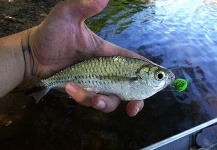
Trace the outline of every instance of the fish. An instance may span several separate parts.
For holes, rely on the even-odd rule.
[[[79,85],[85,89],[96,93],[108,95],[112,94],[118,96],[122,101],[142,100],[146,99],[160,91],[173,83],[175,76],[170,70],[165,68],[150,61],[136,58],[132,58],[121,56],[106,56],[102,57],[98,57],[86,60],[69,67],[63,70],[58,72],[52,76],[46,79],[39,80],[35,84],[28,88],[26,93],[33,96],[38,103],[47,93],[50,89],[54,88],[64,88],[68,82],[73,82]]]

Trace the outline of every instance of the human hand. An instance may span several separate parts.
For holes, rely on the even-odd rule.
[[[94,57],[99,56],[108,56],[119,55],[136,58],[145,59],[145,58],[137,54],[117,46],[106,41],[102,39],[95,34],[85,25],[84,21],[88,18],[102,11],[107,4],[109,0],[67,0],[59,3],[50,13],[41,24],[31,29],[29,35],[29,45],[31,49],[30,57],[32,62],[30,67],[31,71],[29,74],[42,78],[46,78],[61,70],[65,68],[81,61],[81,57],[85,60],[84,56]],[[110,112],[116,109],[121,100],[117,97],[112,95],[112,96],[101,95],[85,90],[79,86],[74,83],[70,83],[66,85],[66,90],[69,95],[77,102],[86,106],[91,106],[95,108],[104,112]],[[135,116],[143,107],[143,101],[130,101],[127,106],[127,112],[129,116]]]

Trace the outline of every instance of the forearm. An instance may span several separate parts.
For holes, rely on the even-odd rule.
[[[28,30],[26,30],[26,31],[11,35],[0,39],[0,98],[2,97],[12,90],[22,82],[24,77],[25,71],[25,61],[23,52],[23,48],[22,43],[28,43],[24,40],[27,40],[28,32]]]

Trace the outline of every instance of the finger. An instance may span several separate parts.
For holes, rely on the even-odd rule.
[[[95,93],[88,91],[84,89],[78,85],[72,82],[71,82],[67,84],[65,88],[67,93],[77,102],[83,105],[87,106],[91,106],[94,108],[103,112],[111,112],[115,110],[118,106],[120,102],[120,100],[119,98],[115,96],[111,96],[99,95]]]
[[[117,55],[128,57],[134,58],[138,58],[143,60],[151,62],[151,61],[144,57],[138,54],[124,48],[118,46],[107,41],[101,39],[102,43],[101,41],[101,51],[98,51],[97,55],[102,56],[119,56]]]
[[[97,94],[86,90],[81,87],[78,85],[72,82],[71,82],[67,84],[65,88],[66,92],[77,102],[83,105],[87,106],[91,106],[91,99],[93,99]]]
[[[103,112],[107,112],[106,113],[114,111],[116,109],[120,103],[120,99],[118,97],[114,96],[113,96],[98,95],[92,99],[91,102],[92,107],[94,107],[94,108]]]
[[[142,111],[143,105],[144,107],[144,102],[140,100],[141,101],[138,100],[134,100],[136,101],[132,101],[127,104],[127,108],[126,109],[128,116],[132,117],[136,115],[141,109]]]

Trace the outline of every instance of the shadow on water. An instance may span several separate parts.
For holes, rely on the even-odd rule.
[[[126,0],[116,1],[112,0],[103,12],[87,21],[87,25],[100,36],[106,40],[140,54],[157,63],[171,69],[178,78],[184,78],[188,79],[190,83],[188,89],[181,93],[174,92],[172,87],[167,88],[146,100],[143,110],[134,118],[128,117],[125,110],[126,103],[122,102],[119,108],[113,112],[108,114],[97,111],[91,108],[78,105],[71,100],[63,97],[58,97],[62,94],[55,94],[55,96],[51,93],[44,97],[44,101],[35,104],[32,98],[25,96],[19,88],[9,94],[2,99],[0,105],[0,145],[1,149],[99,149],[138,149],[144,147],[173,135],[216,117],[217,113],[217,86],[216,73],[217,59],[216,44],[217,26],[214,22],[217,18],[217,4],[214,0],[156,1],[135,0],[134,2]],[[5,1],[0,1],[0,32],[0,36],[4,36],[10,34],[20,31],[38,24],[46,16],[49,11],[58,1],[22,1],[20,0],[13,3],[9,3]],[[15,17],[11,19],[6,16]]]

